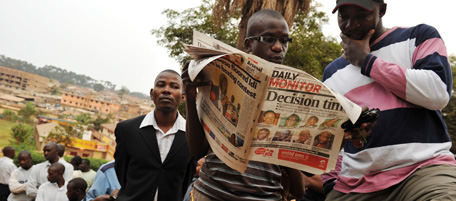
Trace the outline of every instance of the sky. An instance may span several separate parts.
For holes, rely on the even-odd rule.
[[[164,1],[138,0],[131,1],[111,0],[80,0],[76,1],[64,0],[23,0],[19,1],[9,0],[0,0],[0,55],[29,62],[37,67],[51,65],[91,77],[96,80],[105,80],[117,85],[117,90],[124,86],[130,90],[147,94],[153,86],[154,80],[158,73],[165,69],[172,69],[180,72],[180,65],[173,59],[168,56],[168,52],[164,47],[157,45],[157,39],[149,31],[165,25],[167,19],[161,12],[166,9],[171,9],[179,11],[201,5],[201,0],[172,0]],[[421,0],[385,0],[388,4],[387,12],[382,21],[386,27],[401,26],[411,26],[422,23],[430,24],[438,29],[447,46],[449,54],[456,54],[456,15],[454,9],[456,1],[442,0],[427,1]],[[335,0],[313,0],[322,4],[321,10],[327,12],[330,19],[329,24],[323,26],[323,31],[326,35],[338,38],[340,32],[337,25],[337,14],[330,14],[335,4]]]

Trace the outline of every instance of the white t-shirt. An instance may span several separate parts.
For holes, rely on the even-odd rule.
[[[67,190],[67,181],[62,187],[58,187],[57,183],[51,183],[48,181],[40,186],[38,190],[38,192],[35,201],[68,201],[68,198],[66,194]]]

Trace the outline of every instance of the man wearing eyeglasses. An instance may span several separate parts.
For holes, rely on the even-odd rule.
[[[232,169],[225,164],[212,152],[206,158],[206,162],[200,170],[199,179],[194,183],[193,200],[199,201],[220,200],[256,201],[271,200],[282,200],[282,196],[284,185],[283,181],[291,180],[285,184],[290,186],[290,193],[300,199],[304,194],[303,176],[300,171],[292,169],[283,170],[277,165],[252,161],[249,162],[247,169],[243,174]],[[288,43],[292,41],[289,37],[289,32],[287,23],[281,14],[274,10],[261,10],[251,16],[248,22],[245,43],[246,51],[269,61],[280,64],[283,60],[286,54],[288,47]],[[190,150],[195,158],[200,158],[205,156],[210,148],[197,114],[196,107],[196,87],[209,84],[198,81],[191,82],[187,73],[188,63],[183,70],[183,80],[185,88],[187,103],[187,121],[186,125],[187,139]],[[288,174],[288,178],[283,176]]]

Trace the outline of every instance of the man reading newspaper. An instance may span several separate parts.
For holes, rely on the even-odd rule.
[[[206,158],[206,162],[200,170],[199,178],[195,183],[193,194],[193,199],[199,201],[206,200],[281,200],[285,185],[291,194],[300,199],[304,194],[303,174],[298,170],[286,168],[282,170],[278,165],[253,161],[250,161],[245,172],[241,173],[232,169],[222,162],[215,154],[211,153]],[[248,22],[245,42],[245,46],[248,52],[258,56],[268,61],[281,64],[284,58],[290,41],[288,26],[284,18],[279,12],[272,10],[261,10],[251,16]],[[187,141],[192,154],[197,158],[203,157],[207,154],[210,147],[199,119],[196,107],[196,98],[197,94],[196,87],[211,84],[197,79],[192,83],[187,73],[188,65],[183,68],[183,78],[187,100],[187,121],[186,125],[187,137]]]

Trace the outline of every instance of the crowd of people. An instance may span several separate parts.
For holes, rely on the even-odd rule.
[[[114,200],[112,196],[116,195],[120,186],[114,171],[114,161],[109,162],[101,166],[97,173],[90,168],[90,160],[75,156],[68,163],[63,157],[65,150],[65,146],[51,142],[44,145],[43,152],[46,161],[38,164],[32,164],[32,154],[27,150],[23,150],[17,155],[18,167],[13,163],[16,151],[14,147],[8,146],[3,148],[3,156],[0,160],[0,201],[50,201],[89,201],[93,200],[98,201],[105,201]]]
[[[103,165],[96,174],[90,170],[90,161],[74,156],[69,164],[59,156],[57,143],[47,143],[43,150],[46,161],[32,167],[30,152],[22,151],[18,156],[20,167],[16,168],[12,162],[15,150],[9,146],[3,149],[4,156],[0,161],[0,186],[1,200],[69,200],[176,201],[185,200],[202,201],[221,200],[254,201],[295,199],[299,201],[378,200],[456,200],[456,160],[450,151],[451,141],[440,111],[448,103],[452,90],[452,74],[443,40],[434,27],[423,24],[412,27],[384,27],[382,21],[388,5],[382,0],[337,0],[333,13],[337,13],[343,51],[341,56],[325,68],[322,82],[365,109],[380,108],[379,117],[375,122],[363,123],[361,128],[346,132],[335,170],[321,175],[313,175],[302,171],[273,164],[250,161],[244,174],[234,170],[212,153],[196,108],[197,88],[215,84],[198,77],[192,82],[188,74],[188,63],[183,67],[182,75],[172,70],[166,70],[159,73],[150,92],[156,108],[148,114],[118,123],[115,131],[117,146],[114,156],[115,160]],[[286,56],[290,39],[289,26],[281,14],[274,10],[265,9],[254,13],[248,21],[244,43],[247,52],[274,63],[281,64]],[[332,147],[333,133],[323,132],[316,137],[314,146],[328,149]],[[274,124],[275,115],[272,110],[263,113],[263,124]],[[224,82],[220,77],[221,90],[211,94],[211,100],[223,100]],[[310,133],[305,129],[295,142],[309,144]],[[284,126],[295,127],[300,120],[297,115],[291,115]],[[270,130],[258,130],[256,140],[263,140],[271,136]],[[366,140],[362,147],[354,146],[352,139],[359,138],[362,131]],[[186,120],[179,114],[178,107],[186,99]],[[304,127],[317,127],[318,117],[310,117]],[[323,126],[334,126],[337,119],[331,119]],[[289,140],[284,133],[274,138],[282,140]]]

